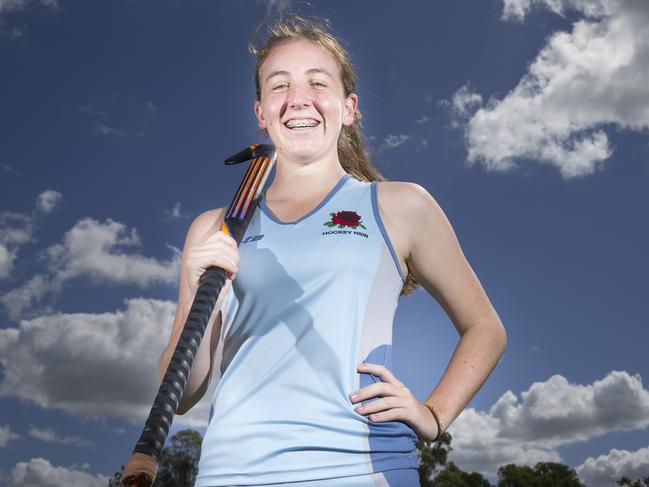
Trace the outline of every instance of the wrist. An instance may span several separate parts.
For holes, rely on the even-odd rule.
[[[441,421],[437,412],[432,405],[426,404],[428,403],[423,403],[426,408],[430,410],[434,419],[437,424],[438,430],[436,438],[431,441],[436,442],[439,444],[441,437],[441,436],[444,431],[444,427],[442,422]]]

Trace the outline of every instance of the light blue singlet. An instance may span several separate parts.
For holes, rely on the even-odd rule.
[[[393,319],[399,295],[405,280],[379,214],[376,196],[376,182],[363,182],[346,173],[317,207],[296,222],[282,222],[275,217],[262,199],[239,246],[240,266],[231,290],[221,304],[222,320],[221,335],[215,358],[215,388],[208,427],[203,441],[196,487],[279,485],[290,482],[297,487],[418,487],[416,432],[402,421],[374,422],[356,412],[348,394],[379,380],[377,376],[356,372],[358,362],[378,363],[391,369]]]

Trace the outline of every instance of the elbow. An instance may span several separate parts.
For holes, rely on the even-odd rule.
[[[202,399],[206,392],[210,383],[210,379],[209,374],[196,390],[191,390],[188,386],[183,392],[176,411],[176,415],[184,415],[190,410]],[[189,386],[189,381],[187,385]]]
[[[507,333],[502,323],[499,319],[485,324],[483,329],[489,338],[490,337],[491,348],[499,358],[502,356],[507,346]]]
[[[504,353],[507,347],[507,334],[502,322],[499,321],[496,327],[496,333],[499,339],[499,360]]]
[[[181,398],[180,402],[179,403],[175,414],[178,415],[183,415],[190,411],[193,406],[198,402],[195,398],[191,397],[186,397],[188,398]],[[183,399],[187,399],[184,402]]]

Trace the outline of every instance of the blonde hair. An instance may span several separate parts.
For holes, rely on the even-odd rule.
[[[263,23],[258,26],[249,44],[249,51],[256,57],[255,78],[256,100],[261,101],[261,92],[260,73],[261,67],[273,48],[285,43],[301,39],[306,39],[327,50],[339,66],[345,98],[356,91],[357,78],[348,53],[341,44],[328,30],[328,21],[292,14],[282,14],[277,20],[267,25],[265,40],[260,48],[255,47],[255,39]],[[362,181],[385,181],[386,179],[373,164],[361,132],[361,114],[357,107],[354,116],[354,122],[350,125],[343,125],[337,144],[339,160],[344,170]],[[401,295],[411,294],[416,288],[418,283],[410,271],[401,291]]]

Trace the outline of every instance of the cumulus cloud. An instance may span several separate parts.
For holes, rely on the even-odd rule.
[[[34,218],[28,214],[7,211],[0,213],[0,242],[5,245],[10,246],[19,246],[31,241],[34,230]]]
[[[35,241],[33,235],[39,223],[39,217],[53,211],[60,202],[62,198],[62,193],[52,190],[46,190],[37,196],[34,210],[30,213],[21,213],[9,211],[0,212],[0,280],[9,277],[14,267],[16,258],[20,248],[27,243]]]
[[[449,108],[453,116],[451,120],[452,126],[454,128],[461,127],[463,120],[469,118],[473,112],[479,108],[482,104],[483,100],[481,95],[473,91],[467,86],[465,85],[455,92],[450,101],[446,100],[441,100],[440,105]]]
[[[89,218],[83,218],[65,234],[62,243],[50,246],[44,253],[49,274],[37,274],[23,285],[8,292],[0,298],[11,319],[16,320],[33,304],[43,299],[46,294],[58,292],[67,281],[76,278],[85,277],[94,283],[133,284],[143,288],[160,283],[172,284],[177,281],[180,262],[181,250],[172,246],[168,246],[174,255],[166,262],[138,254],[125,252],[124,248],[138,246],[142,243],[134,227],[129,231],[124,224],[108,219],[102,222]]]
[[[52,190],[47,190],[38,195],[37,202],[37,209],[45,214],[50,213],[54,208],[60,204],[62,198],[62,194],[60,192]]]
[[[104,487],[108,485],[109,477],[102,475],[92,475],[85,471],[62,467],[53,466],[49,461],[43,458],[33,458],[28,462],[19,462],[13,468],[9,476],[7,486],[10,487],[67,487],[71,486],[80,487]]]
[[[0,426],[0,447],[6,447],[10,441],[18,439],[20,436],[17,434],[12,432],[10,426],[9,425],[5,426]]]
[[[90,442],[79,437],[75,436],[61,436],[57,435],[53,428],[48,427],[44,428],[40,428],[33,426],[31,426],[27,435],[47,443],[57,443],[67,445],[82,446],[86,446],[90,445]]]
[[[175,307],[171,302],[139,298],[126,300],[126,310],[99,314],[82,313],[70,314],[59,313],[28,320],[21,320],[19,328],[0,329],[0,361],[4,369],[4,377],[0,385],[0,396],[25,399],[43,407],[59,408],[71,413],[86,416],[115,417],[139,421],[147,414],[156,391],[157,377],[155,365],[169,335]]]
[[[627,0],[503,0],[503,20],[515,20],[522,21],[529,12],[535,8],[547,8],[556,14],[563,16],[566,10],[578,10],[588,17],[597,17],[610,16],[620,9]]]
[[[19,328],[0,329],[0,363],[4,370],[4,377],[0,385],[0,397],[11,397],[26,400],[45,408],[54,408],[85,417],[114,417],[143,425],[157,392],[157,365],[159,357],[169,338],[175,312],[175,303],[152,299],[136,298],[125,300],[125,309],[109,313],[58,313],[29,320],[21,320]],[[178,423],[206,425],[210,404],[204,404],[187,415],[178,417]],[[42,439],[57,437],[53,431],[42,430],[29,433]]]
[[[136,229],[132,228],[129,232],[124,224],[108,219],[102,222],[89,218],[84,218],[65,234],[62,244],[53,245],[47,249],[50,268],[56,273],[57,279],[64,281],[75,277],[86,276],[98,282],[131,283],[143,288],[156,283],[173,283],[177,278],[176,258],[165,262],[135,254],[130,255],[122,251],[122,247],[140,246],[141,241]]]
[[[642,0],[504,0],[503,19],[522,21],[533,8],[548,8],[560,15],[569,10],[574,10],[584,17],[574,23],[570,32],[559,32],[552,35],[533,61],[519,84],[501,100],[491,98],[483,105],[481,95],[466,86],[459,89],[450,101],[444,101],[452,110],[454,123],[463,127],[468,148],[468,164],[480,163],[488,170],[506,171],[517,167],[516,160],[529,159],[555,165],[565,179],[593,174],[613,152],[606,129],[613,128],[641,131],[649,128],[649,2]]]
[[[554,375],[544,382],[536,382],[526,391],[521,394],[522,402],[509,390],[486,412],[479,412],[471,408],[466,409],[448,429],[452,435],[454,451],[448,456],[465,470],[481,472],[485,475],[495,476],[499,466],[510,463],[532,466],[538,462],[561,462],[558,447],[585,441],[615,431],[646,429],[649,425],[649,391],[643,387],[640,376],[620,371],[612,371],[604,378],[589,385],[571,384],[561,375]]]
[[[6,278],[10,273],[13,267],[16,256],[16,252],[11,252],[6,246],[0,243],[0,279]]]
[[[642,448],[634,452],[623,450],[612,449],[609,453],[595,458],[590,457],[581,465],[576,470],[581,480],[590,487],[607,487],[614,485],[613,481],[625,476],[632,479],[645,478],[649,476],[649,447]]]

